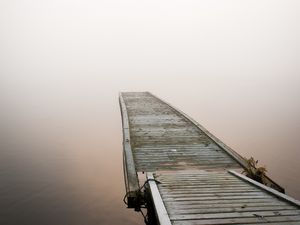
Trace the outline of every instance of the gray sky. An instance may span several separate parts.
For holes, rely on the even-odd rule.
[[[78,1],[57,0],[49,1],[33,0],[23,1],[1,0],[0,5],[0,97],[11,109],[9,113],[27,110],[42,114],[50,114],[56,109],[59,115],[64,108],[80,108],[82,104],[95,105],[97,101],[108,104],[113,101],[118,91],[127,90],[149,90],[184,107],[193,107],[197,100],[199,107],[208,109],[207,115],[221,111],[225,114],[239,116],[234,112],[249,111],[253,114],[277,117],[291,118],[299,124],[298,116],[300,112],[300,36],[300,2],[296,0],[292,1],[265,0],[227,1],[217,0],[203,1],[199,0],[171,1],[112,1]],[[199,108],[191,112],[199,115]]]

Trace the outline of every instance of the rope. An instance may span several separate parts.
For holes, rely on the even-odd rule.
[[[161,182],[153,178],[148,178],[144,183],[140,189],[138,190],[140,190],[145,187],[146,184],[150,182],[148,181],[153,181],[157,184],[161,184]]]
[[[146,214],[146,216],[142,210],[142,208],[148,208],[147,205],[148,204],[146,199],[147,197],[145,199],[145,195],[146,194],[142,195],[142,192],[146,193],[146,186],[150,181],[154,181],[157,184],[161,184],[161,182],[153,178],[148,178],[144,183],[138,190],[134,191],[130,191],[125,194],[123,200],[123,201],[128,207],[128,201],[127,203],[126,199],[130,193],[135,193],[136,195],[136,202],[135,211],[139,211],[143,217],[146,225],[150,225],[151,222],[149,220],[148,209]]]
[[[138,196],[142,191],[142,190],[145,186],[145,185],[149,183],[149,181],[153,181],[157,184],[161,184],[161,182],[153,178],[148,178],[144,183],[144,184],[137,190],[133,192],[136,192]],[[130,191],[126,193],[123,199],[123,201],[128,207],[128,202],[126,200],[127,196],[134,191]]]

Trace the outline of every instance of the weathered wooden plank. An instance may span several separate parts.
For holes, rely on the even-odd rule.
[[[239,192],[235,192],[231,191],[230,193],[226,192],[202,193],[198,193],[186,194],[188,193],[180,194],[175,194],[172,192],[171,192],[167,194],[162,194],[162,191],[161,193],[164,198],[175,198],[173,199],[180,198],[188,198],[190,195],[192,198],[197,197],[213,197],[232,196],[269,196],[265,193],[259,192],[258,191],[254,192],[242,192],[244,193]]]
[[[183,190],[191,188],[191,189],[200,188],[205,188],[210,189],[212,187],[243,187],[247,187],[247,185],[245,184],[235,184],[237,185],[231,184],[223,184],[225,185],[219,184],[202,184],[197,186],[193,185],[191,185],[173,184],[172,187],[170,187],[166,184],[161,183],[160,187],[165,188],[169,188],[173,190]]]
[[[284,216],[300,216],[300,210],[280,210],[278,211],[262,211],[258,212],[254,211],[244,212],[224,213],[225,212],[220,213],[216,213],[198,214],[175,215],[170,215],[170,219],[173,220],[185,220],[200,219],[198,220],[205,219],[220,219],[233,218],[250,217],[255,217],[260,216],[258,217],[275,216],[281,215]]]
[[[151,195],[154,205],[156,213],[156,215],[160,225],[171,225],[171,222],[169,216],[162,200],[159,192],[155,181],[153,176],[151,173],[147,173],[148,184],[149,184]]]
[[[246,203],[238,203],[230,202],[226,204],[224,203],[218,203],[200,204],[196,204],[198,205],[192,204],[174,204],[173,202],[169,203],[165,202],[165,205],[167,209],[170,207],[170,212],[172,212],[172,213],[177,210],[185,210],[204,209],[224,208],[238,208],[247,210],[247,208],[264,207],[274,206],[275,207],[282,207],[286,209],[290,207],[295,207],[283,202],[276,202],[272,201],[266,202],[249,202],[249,201]]]
[[[174,202],[183,201],[192,201],[199,200],[197,201],[214,200],[227,200],[244,199],[252,199],[250,200],[257,199],[272,199],[272,197],[263,195],[257,195],[255,196],[248,195],[244,196],[222,196],[204,197],[194,197],[196,196],[191,197],[175,198],[168,197],[164,197],[164,200],[165,202],[170,201]]]
[[[241,174],[236,172],[237,171],[230,170],[229,172],[234,175],[260,188],[276,196],[297,206],[300,206],[300,201],[297,200],[291,197],[281,193],[275,190],[257,182]]]
[[[195,149],[204,150],[221,150],[221,148],[216,145],[210,143],[208,144],[200,143],[194,144],[188,143],[184,145],[175,145],[171,143],[170,143],[166,145],[156,146],[148,146],[138,147],[135,149],[140,150],[144,150],[142,149],[151,150],[149,149],[158,150],[163,150],[164,148],[181,149],[186,150],[191,149],[191,150]]]
[[[162,164],[164,163],[154,164],[155,163],[143,165],[137,164],[136,167],[137,167],[139,172],[165,170],[171,170],[175,171],[187,168],[190,169],[213,169],[226,168],[230,169],[233,168],[232,164],[226,164],[218,165],[220,164],[214,165],[200,165],[194,164],[188,163],[190,164],[184,164],[184,162],[177,165],[175,165],[171,163],[166,164],[168,163]]]
[[[165,181],[167,180],[161,179],[160,180],[161,183],[166,185],[171,184],[175,183],[173,182],[175,181],[181,182],[185,184],[197,185],[202,184],[224,184],[224,183],[228,184],[232,184],[241,183],[236,180],[232,179],[220,178],[214,178],[215,182],[209,179],[203,179],[199,180],[195,179],[181,180],[175,180],[172,182],[171,180]]]
[[[160,178],[160,180],[162,183],[166,183],[166,184],[170,183],[174,183],[174,181],[180,181],[184,183],[186,183],[191,182],[195,184],[203,182],[207,183],[210,182],[218,183],[233,182],[237,182],[241,183],[239,180],[234,177],[229,177],[215,176],[215,174],[212,180],[210,177],[199,177],[197,178],[193,177],[189,177],[181,179],[173,178]]]
[[[272,199],[252,199],[251,201],[248,199],[234,199],[232,200],[229,199],[217,200],[197,201],[179,201],[175,204],[179,206],[196,205],[203,205],[222,204],[248,204],[249,202],[254,203],[268,203],[277,204],[277,202]],[[165,204],[168,205],[174,205],[175,203],[174,201],[165,201]]]
[[[160,172],[154,176],[161,182],[158,186],[160,192],[166,208],[173,223],[176,221],[200,221],[200,224],[207,224],[201,222],[204,220],[209,223],[214,224],[255,223],[259,223],[252,217],[263,216],[260,218],[278,218],[274,221],[294,222],[287,217],[300,216],[300,208],[293,205],[283,199],[281,200],[260,189],[253,185],[249,185],[246,181],[237,177],[226,171],[183,171],[173,172],[174,173]],[[283,216],[286,220],[280,220]],[[246,219],[241,220],[242,216]]]
[[[227,188],[229,189],[219,188],[209,188],[211,189],[203,190],[199,190],[195,189],[187,190],[184,189],[180,191],[176,190],[172,190],[172,192],[169,191],[171,190],[165,189],[167,190],[161,189],[160,188],[160,193],[163,195],[185,195],[187,196],[195,194],[203,194],[216,193],[214,194],[223,193],[233,193],[231,192],[240,193],[250,193],[258,191],[254,189],[249,189],[247,188],[243,189]]]
[[[177,215],[196,214],[218,213],[240,212],[249,212],[249,211],[253,212],[272,211],[277,211],[290,210],[297,209],[293,206],[282,205],[280,206],[273,205],[269,206],[263,206],[243,207],[245,208],[239,207],[234,207],[230,206],[224,207],[205,208],[179,209],[172,209],[172,214],[171,212],[170,216]]]
[[[172,224],[175,225],[204,225],[223,224],[221,225],[228,224],[236,224],[234,225],[241,224],[263,224],[265,223],[269,225],[272,224],[295,225],[299,225],[300,217],[298,216],[279,216],[265,217],[255,216],[257,217],[245,218],[229,218],[223,219],[225,218],[219,219],[213,219],[193,220],[181,220],[173,221]]]
[[[136,191],[139,190],[139,185],[137,173],[135,166],[131,148],[130,141],[129,127],[127,111],[126,108],[122,95],[120,93],[119,98],[122,117],[123,135],[123,143],[124,171],[125,183],[126,189],[126,193],[128,205],[128,207],[135,207],[134,203],[135,201],[136,195]]]

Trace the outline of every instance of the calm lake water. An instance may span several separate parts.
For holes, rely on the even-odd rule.
[[[31,106],[27,110],[19,108],[8,111],[2,129],[0,173],[1,185],[1,224],[33,224],[143,224],[142,216],[126,208],[122,201],[124,190],[122,167],[122,149],[121,122],[117,96],[117,92],[98,93],[94,93],[81,99],[77,97],[64,98],[58,98],[53,101],[34,102],[22,100],[22,104]],[[254,114],[259,108],[249,111],[242,108],[251,106],[246,104],[242,107],[236,102],[227,101],[224,107],[224,98],[218,102],[206,102],[200,91],[198,94],[193,93],[189,96],[185,93],[165,92],[155,92],[190,114],[237,151],[244,156],[253,156],[267,166],[271,177],[287,189],[287,193],[299,199],[300,195],[299,189],[300,185],[298,177],[299,165],[298,139],[299,129],[299,121],[279,120],[270,109],[270,116]],[[230,104],[237,104],[234,111]]]
[[[187,113],[240,154],[247,157],[252,156],[267,167],[269,176],[284,187],[291,196],[300,199],[299,163],[300,159],[300,75],[300,60],[299,1],[142,1],[46,1],[35,0],[31,1],[1,1],[0,6],[0,184],[0,224],[11,225],[17,224],[72,225],[143,224],[143,216],[125,208],[122,201],[124,194],[122,163],[122,132],[118,98],[118,91],[150,91]]]

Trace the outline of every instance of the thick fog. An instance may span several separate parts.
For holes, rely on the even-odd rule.
[[[56,214],[57,223],[73,224],[82,220],[91,224],[140,224],[142,220],[132,218],[121,201],[123,193],[121,122],[117,96],[119,91],[149,91],[166,100],[190,115],[210,131],[242,155],[248,157],[253,156],[266,166],[271,177],[287,189],[288,194],[300,199],[299,167],[300,101],[300,1],[256,0],[222,0],[129,1],[54,0],[50,1],[34,0],[1,0],[0,5],[0,57],[1,149],[0,155],[1,183],[5,184],[0,195],[7,200],[1,203],[7,210],[6,224],[15,224],[10,219],[16,214],[25,221],[47,224],[35,217],[36,210],[46,218]],[[61,206],[57,211],[49,213],[49,208],[41,203],[53,199],[52,206]],[[39,197],[31,196],[36,190],[40,191]],[[72,218],[80,210],[79,220]]]

